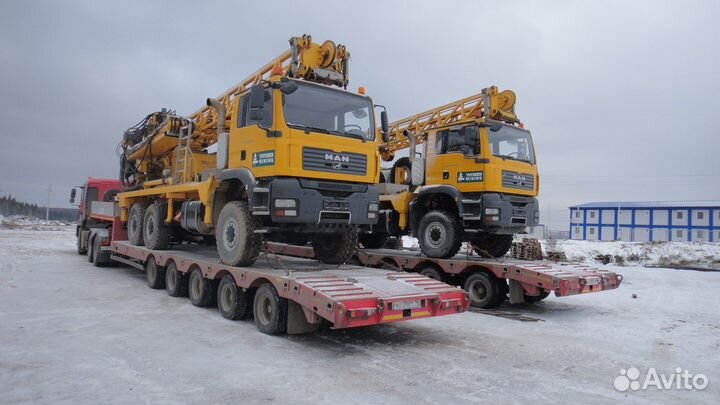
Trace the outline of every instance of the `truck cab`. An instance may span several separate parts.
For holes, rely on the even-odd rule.
[[[78,254],[88,255],[88,260],[99,266],[110,262],[110,252],[109,247],[112,237],[125,237],[125,232],[121,226],[112,227],[116,220],[117,209],[116,196],[122,189],[120,181],[115,179],[103,179],[89,177],[83,185],[71,188],[69,204],[78,205],[79,214],[76,226],[77,250]],[[79,199],[76,204],[78,190],[80,191]]]

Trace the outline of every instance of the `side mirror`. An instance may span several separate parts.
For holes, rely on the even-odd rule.
[[[74,204],[75,202],[76,193],[76,189],[74,188],[71,190],[69,202],[70,204]]]
[[[251,88],[249,96],[250,98],[250,109],[261,109],[264,107],[265,99],[265,89],[260,85],[256,85]]]
[[[386,144],[390,140],[389,127],[387,113],[384,109],[380,114],[381,124],[382,134],[383,140]]]

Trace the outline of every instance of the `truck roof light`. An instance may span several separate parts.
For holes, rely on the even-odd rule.
[[[360,95],[364,95],[366,94],[366,90],[364,86],[360,86],[359,88],[358,86],[358,92]]]

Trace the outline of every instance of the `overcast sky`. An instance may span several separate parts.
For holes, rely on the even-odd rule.
[[[116,146],[125,130],[150,112],[166,106],[188,115],[201,106],[206,97],[217,95],[286,49],[288,37],[310,32],[316,41],[328,39],[347,45],[352,55],[350,88],[364,86],[377,103],[387,105],[391,121],[475,93],[492,84],[515,90],[518,96],[516,112],[534,135],[541,174],[542,221],[566,230],[567,206],[588,201],[720,199],[720,137],[718,132],[720,81],[720,1],[594,1],[521,2],[517,1],[413,1],[311,2],[274,2],[76,1],[1,1],[0,5],[0,193],[43,204],[52,183],[51,205],[66,207],[70,186],[81,184],[86,177],[117,177]]]

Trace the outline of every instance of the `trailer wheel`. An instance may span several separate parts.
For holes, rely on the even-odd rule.
[[[144,244],[148,249],[165,250],[169,248],[172,232],[171,227],[165,223],[165,218],[160,201],[156,201],[148,206],[144,214],[142,229],[142,233]]]
[[[485,273],[474,273],[467,278],[464,284],[464,289],[468,292],[471,306],[481,308],[494,308],[501,304],[504,297],[496,280],[492,277]]]
[[[338,234],[333,233],[327,234],[321,233],[313,235],[311,242],[316,259],[325,264],[342,264],[348,261],[356,253],[358,245],[358,232],[356,227],[352,227],[346,232]]]
[[[425,264],[420,266],[418,273],[425,276],[438,281],[443,281],[443,274],[442,270],[435,265],[430,263]]]
[[[452,257],[459,251],[462,241],[463,231],[457,216],[447,210],[432,210],[423,216],[419,222],[418,231],[418,240],[422,252],[428,256],[434,258],[448,258]]]
[[[232,276],[226,274],[221,280],[217,290],[217,304],[219,311],[224,318],[232,320],[237,320],[245,318],[250,313],[250,307],[249,296],[247,292],[243,292],[236,284]]]
[[[273,335],[285,333],[287,329],[288,305],[287,299],[281,298],[272,284],[266,283],[257,288],[254,299],[253,310],[256,327],[263,333]]]
[[[479,256],[489,258],[497,258],[502,257],[509,251],[512,246],[513,236],[511,235],[492,235],[486,234],[471,240],[471,244],[473,245],[473,249]]]
[[[173,261],[169,261],[166,266],[165,273],[165,284],[168,295],[175,297],[179,297],[186,296],[188,292],[188,285],[186,276],[178,270],[176,265]]]
[[[256,222],[250,213],[246,202],[242,201],[229,201],[222,209],[219,216],[216,231],[216,238],[217,250],[223,264],[234,266],[250,266],[255,262],[260,252],[262,241],[262,236],[254,232],[256,228]]]
[[[164,269],[156,264],[154,257],[150,256],[145,266],[146,276],[148,286],[153,289],[161,289],[165,288],[166,277]]]
[[[188,284],[189,297],[192,304],[199,307],[206,307],[212,305],[215,298],[214,284],[213,280],[207,279],[202,274],[202,272],[198,267],[191,272]]]
[[[384,247],[389,235],[387,233],[379,232],[374,232],[372,233],[363,233],[359,235],[359,241],[362,246],[367,249],[379,249]]]
[[[143,237],[143,223],[146,207],[144,203],[136,203],[131,206],[127,223],[128,239],[131,245],[139,246],[143,246],[144,242]]]
[[[524,299],[525,303],[536,303],[541,301],[548,297],[550,293],[551,292],[543,289],[541,292],[542,293],[538,296],[530,296],[526,294],[524,295]]]

